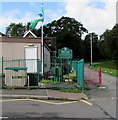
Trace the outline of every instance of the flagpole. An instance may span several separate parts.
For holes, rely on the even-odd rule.
[[[42,76],[44,73],[44,49],[43,36],[43,23],[42,21],[42,25],[41,36],[41,45],[42,57]],[[42,2],[42,6],[43,8],[43,4]]]

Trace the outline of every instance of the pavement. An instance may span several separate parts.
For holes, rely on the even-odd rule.
[[[14,89],[12,90],[2,89],[0,93],[0,97],[5,98],[33,98],[47,100],[61,99],[76,100],[81,100],[79,99],[83,98],[87,99],[87,96],[83,93],[75,93],[61,92],[57,91],[59,90],[44,89],[34,89],[30,90],[26,89]]]

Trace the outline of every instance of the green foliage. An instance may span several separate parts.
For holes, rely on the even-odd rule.
[[[118,24],[117,24],[111,29],[113,30],[106,30],[101,36],[102,40],[103,39],[100,44],[100,48],[101,54],[103,52],[105,56],[106,54],[107,58],[111,59],[118,60]]]
[[[92,36],[93,50],[93,61],[95,61],[101,59],[111,59],[117,60],[118,58],[118,24],[117,24],[110,30],[106,30],[100,37],[100,39],[98,39],[98,35],[95,33],[91,33],[86,35],[84,40],[82,40],[82,34],[86,33],[88,32],[86,28],[83,25],[83,24],[77,21],[73,18],[65,17],[61,17],[60,19],[52,21],[52,22],[46,25],[44,25],[44,37],[56,37],[56,48],[57,50],[63,48],[63,47],[67,47],[73,50],[73,58],[78,59],[84,58],[86,62],[87,61],[90,61],[90,39]],[[11,36],[23,36],[24,32],[30,29],[29,28],[30,23],[28,23],[25,25],[24,25],[21,23],[18,24],[12,23],[7,27],[6,31],[6,35]],[[39,37],[41,36],[41,28],[40,28],[37,30],[35,29],[31,31]],[[53,48],[51,49],[55,49],[55,45],[51,47]]]
[[[16,24],[15,23],[11,23],[7,28],[6,31],[6,35],[11,36],[23,36],[23,35],[25,32],[25,25],[24,27],[22,23]]]
[[[81,98],[81,100],[87,100],[85,98]]]
[[[77,75],[74,73],[69,73],[69,78],[73,80],[72,81],[76,82],[77,80]]]
[[[55,83],[51,80],[43,80],[39,83]]]
[[[92,48],[93,54],[94,58],[93,56],[93,61],[100,59],[101,57],[98,45],[99,41],[98,39],[98,35],[94,33],[89,33],[89,34],[85,36],[85,38],[83,42],[84,42],[84,48],[85,52],[83,53],[84,55],[85,62],[86,61],[90,60],[91,52],[90,53],[91,46],[90,42],[92,39]]]
[[[81,37],[84,32],[87,32],[87,29],[83,27],[83,26],[80,22],[76,21],[74,18],[64,17],[63,17],[56,21],[55,19],[53,22],[52,22],[44,26],[44,36],[51,37],[56,37],[57,43],[57,49],[60,49],[64,47],[69,47],[67,48],[73,49],[73,54],[74,58],[77,58],[82,56],[83,54],[83,50],[84,52]]]
[[[104,62],[100,64],[95,64],[94,66],[90,66],[88,67],[95,70],[99,70],[101,66],[102,68],[102,72],[113,76],[118,76],[118,69],[117,62],[115,61],[106,61],[108,62]]]
[[[63,77],[64,79],[68,79],[69,78],[68,75],[64,75]]]
[[[70,79],[74,82],[78,81],[77,80],[77,75],[74,73],[69,73],[69,75],[64,75],[63,78],[66,79]]]
[[[71,101],[69,99],[65,98],[54,98],[57,100],[66,101]]]
[[[6,89],[9,90],[14,90],[14,87],[10,86],[7,86]]]

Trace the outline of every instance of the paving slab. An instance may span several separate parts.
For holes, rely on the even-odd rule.
[[[60,98],[65,98],[71,100],[78,100],[82,98],[88,99],[87,98],[87,96],[83,93],[73,93],[65,92],[61,92],[57,90],[47,90],[47,95],[51,97],[56,99],[57,97],[57,99]]]
[[[47,96],[46,90],[44,89],[34,89],[30,90],[24,89],[20,89],[16,90],[18,89],[10,90],[3,89],[2,91],[2,95],[30,95],[43,96]]]
[[[13,90],[9,90],[3,89],[0,95],[0,97],[5,98],[30,98],[45,99],[47,100],[50,99],[48,100],[53,99],[58,99],[65,98],[71,100],[78,100],[82,98],[88,99],[87,98],[87,96],[83,93],[73,93],[65,92],[61,92],[57,90],[53,90],[47,89],[48,90],[44,89],[38,89],[28,90],[24,89],[23,91],[23,89],[17,90],[18,89]]]

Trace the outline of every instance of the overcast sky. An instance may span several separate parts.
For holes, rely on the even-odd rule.
[[[24,23],[30,22],[39,17],[38,14],[40,10],[42,1],[43,1],[44,5],[45,15],[45,24],[49,23],[62,17],[62,16],[66,16],[74,18],[78,21],[82,23],[84,27],[88,29],[90,33],[91,32],[94,32],[98,34],[99,35],[103,33],[106,29],[112,29],[112,28],[116,23],[116,1],[118,0],[19,0],[2,0],[2,1],[0,4],[1,8],[2,8],[0,12],[1,13],[0,18],[0,32],[6,33],[5,32],[5,30],[7,26],[11,23],[21,23],[26,24]]]

